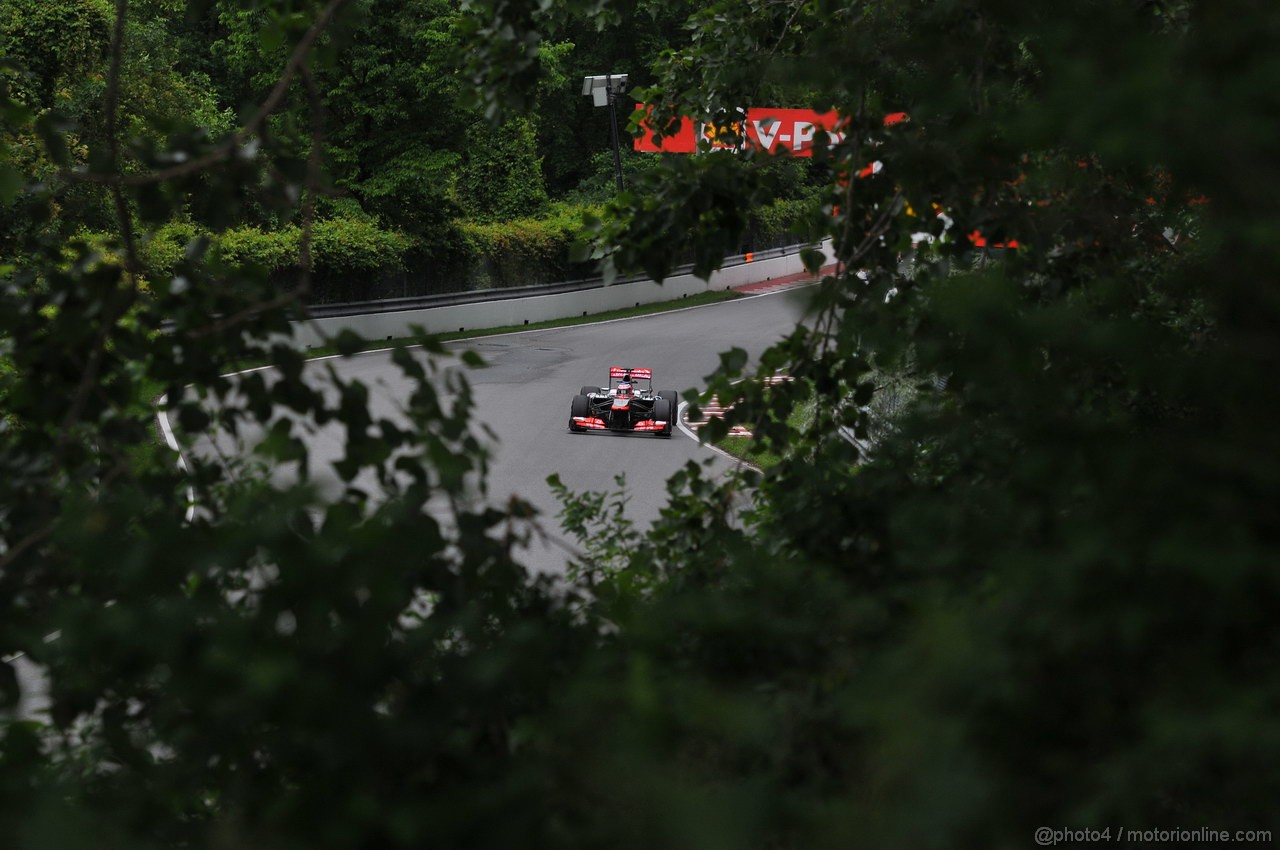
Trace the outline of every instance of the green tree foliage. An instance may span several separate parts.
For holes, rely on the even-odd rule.
[[[14,191],[22,176],[53,180],[58,165],[51,161],[40,141],[39,130],[60,124],[60,115],[85,104],[87,91],[101,94],[102,64],[107,49],[111,14],[110,2],[15,2],[0,4],[0,85],[7,91],[12,110],[23,110],[42,119],[39,125],[21,121],[21,129],[9,126],[0,131],[5,153],[0,160],[0,174],[8,161],[11,176],[0,178],[0,215],[0,256],[12,257],[22,239],[43,230],[46,216],[59,217],[60,210],[43,210],[31,205]],[[75,209],[94,208],[92,193],[82,193],[63,202]],[[64,138],[65,155],[83,157],[79,134]]]
[[[100,72],[107,49],[112,11],[109,0],[12,0],[0,7],[0,58],[12,62],[22,73],[6,72],[13,98],[33,109],[49,109],[70,98],[70,90]]]
[[[322,217],[372,217],[387,228],[413,237],[415,263],[467,273],[466,243],[458,231],[458,220],[467,217],[488,223],[539,214],[547,210],[547,188],[530,123],[520,119],[501,129],[490,126],[466,105],[459,65],[457,4],[438,0],[352,0],[319,46],[334,49],[332,62],[316,70],[317,95],[322,104],[327,196],[317,203]],[[232,2],[210,3],[186,25],[187,39],[211,39],[213,61],[206,64],[228,105],[249,109],[271,89],[290,46],[279,35],[287,30],[287,13],[268,4],[249,6]],[[269,123],[274,133],[294,139],[299,158],[306,144],[308,97],[300,88],[289,92]],[[548,100],[572,83],[560,69],[573,45],[559,44],[546,47],[543,62],[552,71],[542,90]],[[272,228],[281,224],[278,209],[251,209],[248,224]]]
[[[339,78],[344,46],[360,39],[357,0],[245,5],[242,54],[263,63],[229,140],[180,132],[131,147],[140,131],[117,118],[126,26],[104,58],[103,128],[62,153],[77,124],[39,126],[58,181],[28,181],[19,197],[46,222],[76,190],[100,192],[114,225],[108,240],[63,240],[54,228],[18,234],[17,260],[0,265],[0,834],[8,847],[1028,847],[1037,827],[1278,829],[1274,146],[1280,13],[1258,1],[777,5],[726,0],[690,12],[688,40],[656,64],[654,103],[713,112],[757,91],[803,92],[853,118],[848,136],[814,167],[831,179],[801,224],[832,237],[842,268],[819,287],[812,319],[763,356],[758,374],[786,371],[801,380],[733,383],[748,363],[744,351],[726,351],[709,387],[781,458],[768,474],[717,480],[691,464],[672,479],[662,520],[589,534],[627,496],[564,493],[567,524],[605,545],[576,566],[577,582],[555,587],[528,577],[510,558],[529,510],[516,501],[504,512],[476,506],[488,459],[471,429],[467,383],[430,341],[395,360],[413,387],[397,423],[369,411],[367,388],[328,372],[302,380],[302,359],[278,340],[326,240],[345,245],[320,219],[330,130],[320,81]],[[724,154],[666,163],[601,212],[598,247],[615,269],[665,272],[690,248],[705,270],[740,243],[752,208],[788,181],[775,165]],[[536,103],[541,41],[624,21],[627,7],[476,1],[455,24],[468,56],[467,80],[494,115],[504,103]],[[252,266],[216,249],[183,214],[230,239],[254,215],[296,235],[297,289],[283,294]],[[256,456],[187,452],[185,470],[154,437],[154,395],[163,390],[184,442],[216,427],[267,434]],[[866,436],[878,375],[908,376],[916,389],[867,459],[846,434]],[[15,716],[15,653],[47,670],[50,722]],[[337,426],[339,492],[321,496],[305,438]],[[2,151],[14,163],[38,117],[6,90]],[[162,241],[175,267],[142,285],[145,252]],[[276,366],[232,386],[226,364],[255,359]],[[994,263],[975,251],[977,237],[1019,246]],[[196,12],[238,15],[238,4],[196,4]],[[911,122],[884,128],[883,112],[906,109]],[[869,178],[847,177],[873,158],[885,169]]]
[[[386,224],[436,241],[447,235],[448,219],[457,217],[454,178],[460,162],[465,129],[472,116],[458,107],[459,95],[454,65],[453,4],[436,0],[428,2],[381,2],[360,3],[352,10],[360,15],[359,37],[349,42],[331,72],[319,78],[329,122],[328,147],[338,186],[347,189]]]
[[[594,106],[591,100],[581,94],[582,77],[609,72],[627,73],[632,90],[649,84],[652,79],[650,68],[658,54],[683,38],[681,23],[696,4],[633,2],[610,3],[609,11],[617,16],[618,24],[602,29],[592,19],[569,16],[557,22],[554,42],[538,45],[539,82],[534,91],[534,104],[538,117],[539,147],[544,159],[543,167],[549,190],[556,197],[586,190],[592,202],[605,200],[616,193],[608,110]],[[656,157],[634,153],[624,132],[622,154],[624,171],[644,170]],[[633,100],[628,93],[619,99],[617,119],[620,128],[626,128]]]
[[[617,581],[628,657],[653,672],[648,707],[624,706],[599,726],[653,733],[636,757],[654,770],[653,794],[673,785],[712,804],[728,824],[749,816],[743,847],[770,833],[783,846],[1025,846],[1037,825],[1202,822],[1274,826],[1277,679],[1265,661],[1276,642],[1273,512],[1278,476],[1274,427],[1275,295],[1276,246],[1263,225],[1276,217],[1268,139],[1277,129],[1271,52],[1262,46],[1280,27],[1274,8],[1242,4],[890,4],[802,7],[766,46],[723,24],[753,17],[752,3],[716,4],[682,60],[702,75],[696,85],[674,65],[658,98],[732,104],[743,87],[742,64],[782,65],[815,93],[813,103],[854,117],[851,135],[830,157],[845,174],[876,158],[887,166],[880,176],[837,182],[828,194],[829,231],[846,271],[827,280],[815,298],[816,319],[762,358],[761,375],[781,370],[803,379],[766,391],[753,381],[733,385],[746,359],[729,355],[709,387],[784,460],[756,483],[756,512],[744,530],[724,520],[735,483],[714,486],[692,471],[673,484],[672,508],[654,532],[629,540],[628,568]],[[623,267],[665,268],[652,252],[687,238],[723,243],[724,218],[672,218],[670,231],[648,199],[618,204],[603,241]],[[866,462],[841,429],[866,437],[875,375],[914,374],[921,390]],[[973,233],[1020,244],[997,263],[974,263]],[[668,197],[700,197],[708,177],[703,169],[672,173]],[[812,398],[819,414],[804,432],[787,425],[787,414]],[[641,574],[653,603],[635,607],[625,591]],[[902,108],[912,122],[885,129],[878,117]],[[912,233],[929,232],[939,240],[913,254]]]
[[[466,271],[479,288],[525,285],[588,278],[596,272],[592,263],[569,263],[569,258],[581,234],[583,223],[580,208],[557,205],[550,213],[543,217],[485,224],[468,222],[461,229],[466,251]]]
[[[459,203],[471,216],[480,219],[507,219],[532,216],[544,211],[548,202],[541,171],[541,161],[537,154],[535,130],[531,123],[523,119],[514,119],[495,129],[481,123],[473,124],[467,134],[467,153],[457,184]]]
[[[419,845],[428,841],[467,842],[473,817],[497,826],[508,844],[540,830],[543,807],[525,792],[545,771],[530,762],[513,775],[504,768],[525,732],[519,720],[546,705],[555,685],[527,657],[570,660],[588,646],[570,609],[512,565],[508,548],[523,533],[518,503],[509,516],[476,506],[471,481],[484,472],[485,456],[468,423],[469,389],[439,350],[397,358],[411,385],[399,424],[370,417],[365,386],[335,378],[320,388],[301,381],[301,355],[272,340],[289,329],[285,307],[306,290],[280,294],[252,267],[191,237],[172,276],[141,286],[139,250],[152,233],[138,229],[133,211],[169,203],[169,216],[205,195],[275,206],[282,197],[300,198],[297,249],[301,268],[345,236],[313,218],[320,157],[295,171],[295,139],[275,143],[265,121],[269,103],[228,147],[193,138],[147,170],[127,169],[113,138],[90,143],[86,171],[67,171],[62,179],[100,184],[116,200],[117,226],[105,251],[81,242],[32,241],[22,265],[0,267],[0,389],[6,415],[0,437],[0,824],[6,847]],[[190,452],[181,470],[155,433],[154,396],[160,389],[186,443],[213,428],[263,427],[268,436],[257,458],[235,459]],[[303,433],[324,423],[336,425],[351,437],[338,469],[346,488],[323,500],[311,484]],[[279,70],[284,85],[298,85],[323,59],[308,49],[325,31],[338,4],[302,8],[285,33],[300,61]],[[49,725],[15,717],[15,652],[45,667],[49,686]],[[252,379],[235,391],[222,372],[243,358],[271,361],[280,371],[278,383]],[[7,104],[2,116],[13,133],[29,132],[30,113]],[[106,90],[118,84],[125,43],[116,35]],[[26,186],[32,204],[56,204],[58,187]],[[293,466],[295,484],[271,484],[262,467]]]

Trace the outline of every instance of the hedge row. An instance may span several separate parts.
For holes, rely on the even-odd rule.
[[[466,272],[469,288],[482,289],[545,283],[591,276],[594,268],[584,264],[574,264],[569,261],[570,247],[581,235],[583,214],[589,210],[585,207],[555,204],[547,216],[535,219],[527,218],[491,224],[468,222],[460,223],[460,231],[466,247]]]
[[[365,217],[333,217],[315,222],[312,243],[315,300],[319,301],[360,300],[451,291],[509,287],[589,277],[596,273],[592,265],[569,262],[570,247],[580,237],[582,216],[590,207],[555,203],[547,216],[497,223],[449,222],[447,232],[416,236],[383,228]],[[202,235],[210,239],[215,255],[228,265],[258,267],[284,283],[299,272],[301,230],[295,223],[271,230],[245,226],[210,235],[189,222],[172,222],[161,227],[139,248],[147,279],[165,280],[176,272],[191,242]],[[783,243],[808,208],[802,202],[781,201],[759,211],[746,241],[758,249],[771,242]],[[102,235],[87,234],[91,242],[102,241]]]
[[[271,230],[249,227],[234,228],[215,235],[202,234],[196,226],[188,223],[177,222],[163,225],[140,250],[147,277],[171,275],[183,258],[188,244],[200,235],[209,235],[216,255],[231,266],[256,266],[272,272],[299,267],[302,229],[294,224]],[[311,247],[314,269],[328,273],[375,272],[403,267],[404,257],[414,248],[414,241],[406,235],[381,228],[371,221],[352,218],[336,218],[314,222]]]
[[[791,244],[810,237],[809,231],[818,203],[817,197],[811,198],[778,200],[753,212],[751,219],[748,240],[754,250],[759,250]]]
[[[582,206],[556,204],[548,216],[493,224],[462,223],[460,229],[466,244],[468,289],[515,286],[591,277],[598,273],[593,264],[569,263],[569,249],[580,236],[582,217],[587,211],[600,216],[600,210]],[[778,200],[753,213],[749,232],[744,235],[743,250],[759,250],[793,243],[803,237],[803,232],[815,209],[815,201],[807,199]]]

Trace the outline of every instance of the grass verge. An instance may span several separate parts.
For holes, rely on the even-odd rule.
[[[743,436],[729,436],[713,444],[719,449],[763,471],[767,470],[781,461],[781,455],[772,449],[767,449],[753,437]],[[817,403],[811,400],[804,403],[792,411],[787,420],[788,425],[795,430],[804,430],[812,423]]]

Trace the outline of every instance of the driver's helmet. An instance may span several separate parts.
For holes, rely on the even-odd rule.
[[[630,382],[622,381],[618,383],[617,394],[620,397],[630,397],[632,394],[632,386]]]

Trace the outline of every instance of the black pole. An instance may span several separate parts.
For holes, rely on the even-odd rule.
[[[615,94],[613,88],[611,74],[606,74],[606,85],[609,109],[612,147],[613,151],[617,186],[618,191],[622,192],[624,188],[620,152],[619,135],[617,127],[615,104]]]

